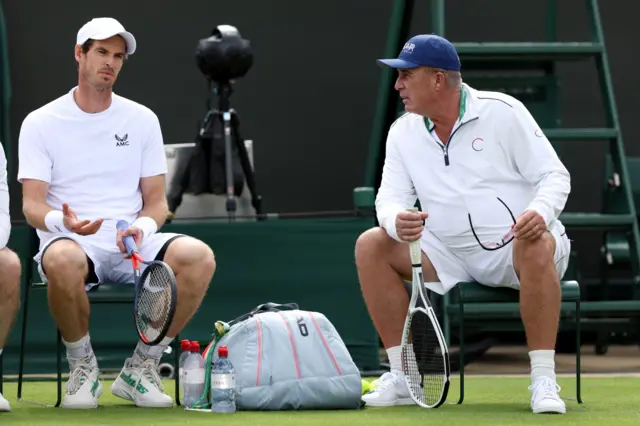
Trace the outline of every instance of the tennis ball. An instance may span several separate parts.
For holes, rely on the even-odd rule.
[[[379,379],[376,379],[369,383],[369,390],[372,391],[377,387],[377,383]]]
[[[369,382],[363,379],[361,380],[362,384],[362,393],[363,395],[369,392],[370,390]]]

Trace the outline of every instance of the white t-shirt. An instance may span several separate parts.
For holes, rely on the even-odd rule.
[[[464,93],[459,120],[445,145],[435,134],[434,124],[424,117],[410,113],[398,118],[389,130],[382,179],[376,200],[376,210],[380,224],[394,238],[399,240],[395,227],[395,219],[398,212],[412,206],[418,197],[422,210],[429,214],[425,227],[449,248],[460,253],[481,249],[473,235],[469,221],[471,215],[474,230],[482,242],[499,241],[508,231],[513,222],[508,210],[498,199],[505,203],[516,218],[527,209],[538,211],[545,220],[548,227],[563,227],[558,218],[564,207],[570,191],[570,175],[553,148],[523,104],[514,98],[501,93],[478,91],[464,84]]]
[[[66,94],[30,113],[22,123],[19,139],[19,162],[18,181],[22,183],[24,179],[35,179],[50,183],[46,201],[51,208],[62,210],[62,203],[67,203],[75,212],[80,220],[106,219],[97,236],[111,239],[115,239],[115,223],[119,220],[126,220],[130,223],[136,219],[143,206],[139,179],[167,173],[167,164],[160,124],[156,115],[149,108],[113,93],[110,107],[101,113],[86,113],[78,107],[73,97],[75,88]],[[55,235],[50,233],[38,230],[42,242]]]
[[[3,146],[0,142],[0,249],[6,247],[9,239],[11,230],[10,209],[10,201],[7,176],[7,161]]]

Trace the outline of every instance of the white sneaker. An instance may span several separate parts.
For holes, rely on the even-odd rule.
[[[400,405],[413,405],[414,403],[410,396],[409,391],[406,385],[404,373],[394,371],[385,373],[377,380],[375,389],[363,395],[362,399],[367,406],[376,407],[380,407]]]
[[[131,367],[131,358],[128,358],[118,377],[114,382],[111,388],[113,394],[118,397],[134,402],[136,406],[150,408],[173,408],[173,400],[169,395],[165,394],[161,379],[156,370],[158,364],[153,360],[146,360],[138,367]]]
[[[9,412],[11,411],[11,407],[8,401],[3,396],[1,392],[0,394],[0,412]]]
[[[72,368],[67,385],[67,392],[62,401],[61,407],[72,409],[89,409],[98,407],[98,399],[102,394],[102,388],[99,379],[99,370],[95,364],[92,365],[90,357],[81,360],[71,361]]]
[[[536,379],[533,385],[529,386],[529,390],[532,392],[531,407],[534,413],[551,413],[566,414],[566,409],[565,404],[559,396],[561,388],[552,378],[543,376]]]

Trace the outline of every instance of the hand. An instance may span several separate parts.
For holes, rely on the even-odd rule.
[[[515,238],[519,240],[535,240],[541,237],[543,233],[548,229],[542,216],[538,212],[531,210],[527,210],[516,219],[516,223],[513,228]]]
[[[127,254],[126,258],[130,257],[125,247],[123,242],[123,238],[132,235],[135,242],[137,248],[139,248],[142,242],[143,238],[143,233],[141,229],[137,227],[130,227],[124,231],[117,230],[116,240],[116,244],[122,253]]]
[[[100,228],[103,222],[103,219],[99,219],[91,223],[89,220],[78,220],[77,216],[73,210],[65,203],[63,203],[62,209],[64,217],[63,222],[64,226],[70,231],[77,234],[85,236],[95,234]]]
[[[408,212],[404,211],[398,213],[396,217],[396,231],[400,239],[407,242],[418,240],[421,236],[422,232],[424,229],[424,222],[428,215],[426,212]]]

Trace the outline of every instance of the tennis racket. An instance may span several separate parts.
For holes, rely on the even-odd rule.
[[[435,313],[428,298],[425,294],[422,266],[422,257],[419,240],[410,243],[410,255],[412,267],[412,292],[402,337],[401,347],[403,370],[405,378],[412,400],[418,405],[425,408],[437,408],[446,400],[449,387],[450,369],[448,349]],[[412,208],[408,211],[418,212],[418,208]]]
[[[122,241],[131,258],[134,274],[135,295],[134,302],[134,319],[137,331],[141,341],[150,346],[157,345],[166,335],[174,317],[177,303],[177,286],[175,276],[170,266],[161,261],[148,262],[143,259],[137,249],[133,236],[125,236]],[[117,222],[117,229],[123,231],[129,228],[129,224],[123,220]],[[143,263],[146,267],[141,274],[139,265]]]

